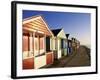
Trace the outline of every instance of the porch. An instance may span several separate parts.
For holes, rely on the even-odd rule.
[[[53,62],[53,52],[51,51],[48,52],[47,50],[48,48],[47,44],[48,40],[47,38],[51,38],[52,35],[51,34],[48,28],[47,27],[46,23],[44,22],[41,16],[37,17],[34,17],[37,19],[32,19],[32,18],[28,20],[26,19],[24,23],[23,21],[23,35],[22,40],[23,38],[22,42],[23,41],[22,47],[23,45],[23,55],[22,53],[23,57],[23,62],[22,66],[23,64],[23,69],[37,69],[47,64],[49,64]],[[50,58],[48,57],[49,55],[50,57]]]

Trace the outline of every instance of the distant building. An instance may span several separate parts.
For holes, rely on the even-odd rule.
[[[79,49],[80,45],[80,41],[77,40],[76,44],[77,42],[77,49]]]
[[[69,35],[70,34],[66,34],[66,39],[67,37],[66,41],[67,49],[67,54],[70,55],[72,54],[72,40],[68,39]]]
[[[66,34],[66,43],[67,53],[68,55],[68,48],[69,44],[68,46],[68,40],[69,34]]]
[[[72,40],[68,39],[68,55],[71,55],[73,51],[72,46]]]
[[[76,39],[74,38],[72,38],[72,53],[75,53],[77,50],[77,46]]]
[[[55,29],[53,30],[52,31],[53,35],[54,33],[55,41],[55,45],[54,43],[55,47],[55,50],[56,48],[54,55],[54,59],[58,59],[62,57],[62,56],[66,56],[67,54],[66,41],[66,37],[65,33],[63,29]]]
[[[72,38],[72,48],[73,52],[75,52],[79,49],[80,45],[80,43],[76,38]]]
[[[50,47],[51,45],[50,39],[54,36],[53,35],[51,31],[48,27],[47,23],[45,21],[42,16],[34,16],[32,17],[31,17],[24,19],[22,23],[23,23],[23,38],[22,36],[23,42],[23,54],[22,52],[23,58],[23,69],[37,69],[49,64],[52,64],[54,60],[53,52]]]

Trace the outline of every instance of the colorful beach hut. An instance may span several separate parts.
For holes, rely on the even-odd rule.
[[[77,41],[77,49],[79,49],[80,45],[80,41]]]
[[[68,39],[68,55],[71,55],[73,50],[72,47],[72,40]]]
[[[80,41],[76,39],[76,44],[78,50],[80,46]]]
[[[53,55],[53,51],[50,48],[51,44],[50,43],[50,39],[51,39],[53,35],[49,28],[48,27],[47,23],[45,21],[42,16],[33,16],[28,18],[27,18],[23,20],[22,24],[23,28],[23,35],[22,33],[23,37],[22,38],[23,42],[22,47],[23,45],[23,49],[22,52],[23,50],[22,56],[23,54],[23,69],[37,69],[49,64],[52,64],[54,60],[52,59],[54,59]]]
[[[72,52],[75,53],[76,53],[77,49],[77,43],[76,38],[73,38],[72,36]]]
[[[54,35],[55,40],[55,44],[53,45],[55,45],[55,49],[56,49],[54,53],[54,59],[58,59],[62,57],[62,56],[66,56],[67,54],[66,41],[66,37],[65,33],[63,29],[53,29],[52,32]]]
[[[68,40],[69,34],[66,34],[66,39],[67,37],[66,42],[67,49],[67,53],[69,56],[72,52],[72,42],[69,38]]]

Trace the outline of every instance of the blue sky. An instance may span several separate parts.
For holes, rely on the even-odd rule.
[[[81,43],[81,44],[90,45],[91,31],[90,32],[91,28],[91,24],[90,26],[91,22],[91,17],[90,13],[77,13],[71,12],[73,13],[69,12],[58,12],[44,11],[39,11],[23,10],[23,19],[27,18],[32,16],[41,15],[43,16],[50,29],[52,29],[63,28],[65,32],[66,33],[70,34],[70,37],[74,37],[78,39]]]

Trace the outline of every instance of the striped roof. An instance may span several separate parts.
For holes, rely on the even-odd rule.
[[[31,31],[37,31],[42,32],[47,35],[50,36],[52,35],[52,33],[48,27],[47,23],[45,21],[42,16],[33,16],[28,18],[27,18],[23,20],[23,29]]]

